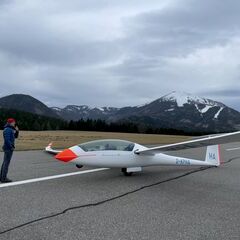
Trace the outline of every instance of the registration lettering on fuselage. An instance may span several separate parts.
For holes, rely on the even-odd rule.
[[[190,160],[185,159],[181,159],[177,158],[176,161],[176,165],[190,165],[190,163],[191,165]]]

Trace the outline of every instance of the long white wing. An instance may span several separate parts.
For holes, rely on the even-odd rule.
[[[173,151],[186,149],[193,148],[208,146],[213,145],[224,144],[234,142],[240,142],[240,131],[239,131],[237,132],[236,132],[212,136],[204,137],[204,138],[187,141],[173,144],[165,145],[157,147],[150,148],[145,150],[138,150],[134,153],[139,154],[154,154],[167,151]]]
[[[50,143],[45,149],[46,152],[51,154],[56,155],[61,152],[63,151],[59,150],[56,150],[52,149],[52,143]]]

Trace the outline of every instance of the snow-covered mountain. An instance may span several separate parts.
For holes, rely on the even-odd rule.
[[[219,109],[214,116],[215,119],[217,119],[222,111],[227,107],[222,103],[205,98],[202,98],[188,93],[182,92],[177,92],[175,91],[171,93],[164,96],[159,99],[160,102],[172,102],[176,103],[178,107],[184,107],[185,103],[186,104],[194,105],[201,115],[203,116],[203,114],[207,113],[211,108],[215,108],[218,107]],[[164,110],[167,111],[173,111],[174,109],[175,108],[171,109]]]
[[[57,115],[66,120],[76,120],[74,121],[81,119],[100,119],[107,120],[109,116],[110,116],[116,113],[119,109],[117,108],[108,107],[96,108],[98,107],[92,108],[85,105],[79,105],[81,106],[75,105],[69,105],[64,108],[53,107],[52,110],[54,110]]]
[[[224,107],[225,105],[219,102],[211,100],[206,98],[202,98],[185,92],[180,92],[174,91],[160,98],[159,101],[172,101],[177,103],[178,107],[183,107],[185,103],[186,104],[202,104],[210,106],[222,106]]]
[[[194,95],[182,92],[178,92],[174,91],[150,103],[141,106],[118,108],[109,107],[97,108],[93,108],[83,105],[82,106],[70,105],[62,109],[58,108],[52,108],[59,116],[67,120],[92,119],[102,119],[110,122],[123,121],[131,121],[148,127],[167,128],[177,129],[191,132],[194,131],[198,132],[199,131],[213,132],[228,131],[240,129],[240,113],[237,111],[228,107],[222,103],[205,98],[198,97]]]

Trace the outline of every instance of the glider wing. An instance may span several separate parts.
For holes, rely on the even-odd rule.
[[[46,152],[51,154],[56,155],[61,152],[63,151],[59,150],[56,150],[52,149],[52,143],[50,143],[45,149]]]
[[[135,153],[138,154],[144,154],[148,155],[155,154],[168,151],[175,151],[180,150],[193,148],[204,147],[214,145],[224,144],[229,143],[236,142],[240,142],[240,131],[236,132],[217,135],[214,135],[210,136],[183,142],[172,144],[166,145],[150,148],[143,150],[136,150]]]

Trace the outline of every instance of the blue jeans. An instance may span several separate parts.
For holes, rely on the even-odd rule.
[[[10,163],[13,153],[14,152],[10,150],[6,150],[5,152],[4,150],[4,158],[3,163],[1,169],[0,181],[1,180],[5,180],[7,177],[9,167]]]

